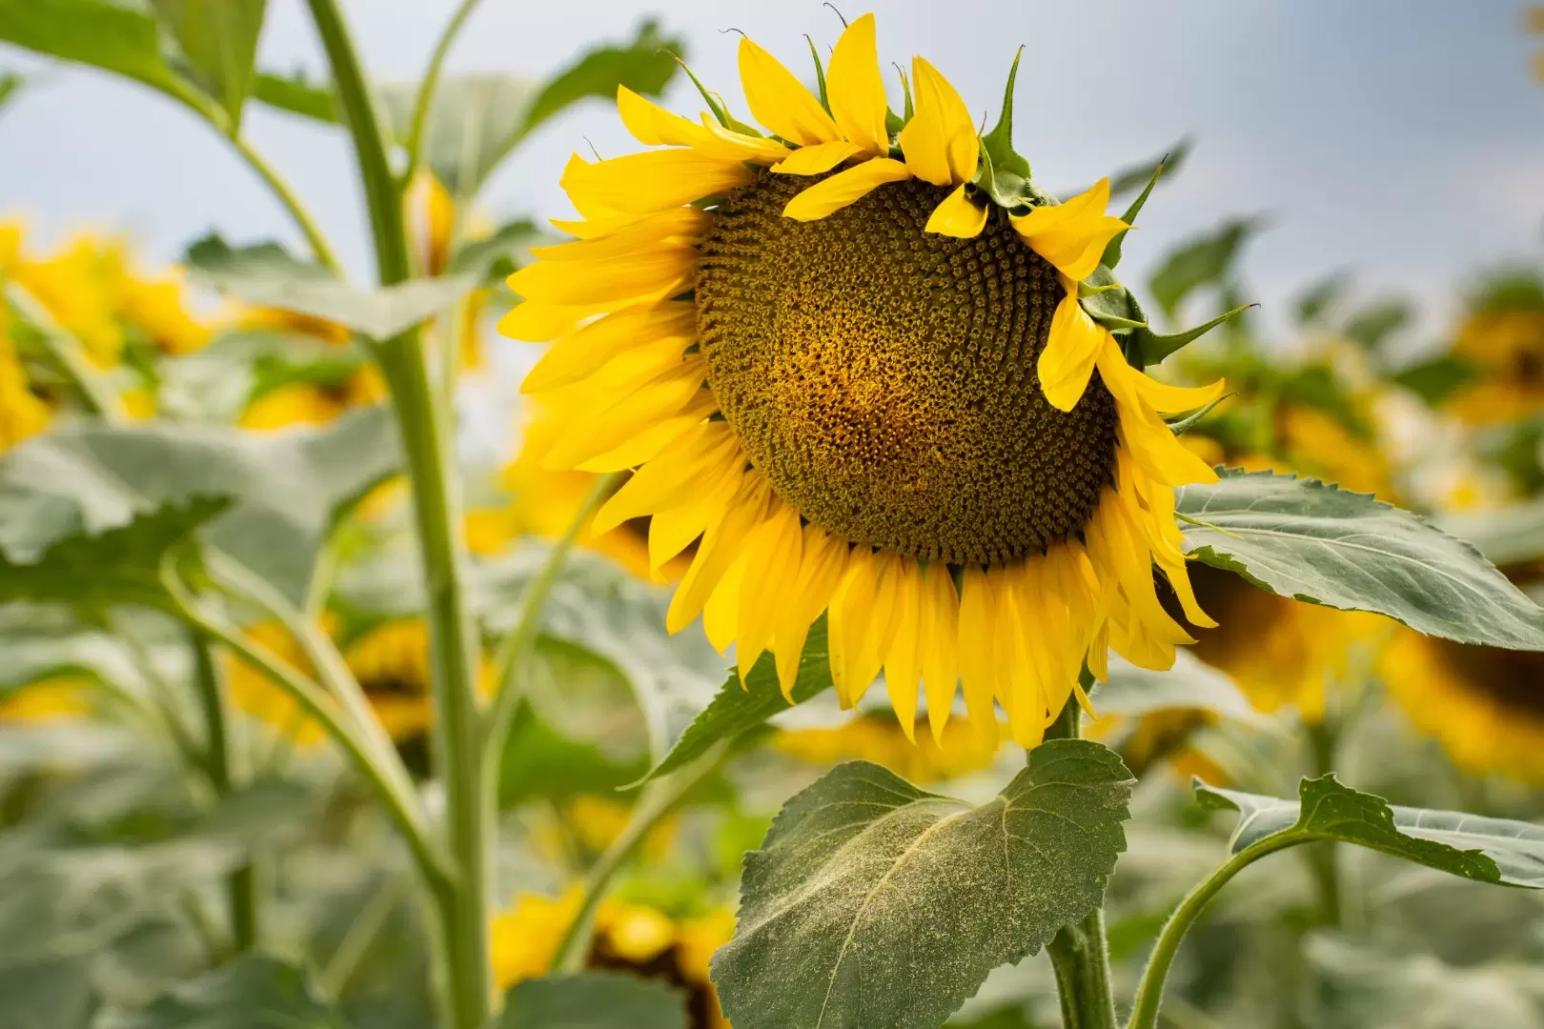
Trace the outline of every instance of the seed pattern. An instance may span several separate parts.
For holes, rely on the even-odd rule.
[[[804,223],[782,217],[783,206],[812,180],[768,174],[725,198],[702,249],[696,296],[701,344],[713,393],[755,467],[765,474],[780,497],[808,520],[849,541],[924,559],[983,564],[1010,562],[1074,536],[1088,521],[1111,474],[1115,450],[1115,404],[1097,376],[1076,408],[1064,414],[1045,402],[1034,368],[1063,290],[1052,267],[1021,241],[1001,211],[994,210],[979,238],[962,240],[923,233],[927,218],[947,190],[915,181],[886,186],[825,219]]]

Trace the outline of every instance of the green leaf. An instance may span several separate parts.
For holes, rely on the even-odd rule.
[[[525,114],[523,123],[511,146],[544,122],[574,104],[588,98],[614,99],[618,85],[624,85],[638,93],[656,96],[662,93],[678,69],[677,56],[684,53],[684,43],[680,38],[663,36],[656,21],[645,20],[630,41],[593,49],[543,84]]]
[[[1145,368],[1159,364],[1167,357],[1222,324],[1258,305],[1246,304],[1231,309],[1195,327],[1172,334],[1158,334],[1146,326],[1135,328],[1130,335],[1131,343]]]
[[[1361,494],[1293,476],[1225,469],[1218,484],[1183,486],[1176,501],[1186,553],[1208,565],[1234,572],[1269,592],[1339,609],[1383,613],[1426,635],[1517,650],[1544,650],[1544,611],[1518,590],[1470,544],[1457,540],[1412,514]]]
[[[1016,53],[1006,82],[999,120],[991,131],[980,137],[984,157],[993,170],[994,177],[1006,180],[1016,179],[1026,182],[1032,177],[1029,162],[1013,149],[1013,114],[1016,77],[1024,49],[1022,45]]]
[[[1098,716],[1115,715],[1133,718],[1163,710],[1184,709],[1203,710],[1246,725],[1260,725],[1266,722],[1231,678],[1201,661],[1188,651],[1177,651],[1174,665],[1169,671],[1154,671],[1138,667],[1115,656],[1110,661],[1108,681],[1095,689],[1090,699]]]
[[[1233,266],[1241,246],[1264,226],[1263,219],[1232,219],[1214,232],[1190,241],[1170,253],[1153,274],[1149,283],[1152,294],[1166,315],[1173,316],[1184,299],[1199,287],[1221,284],[1232,275]]]
[[[1157,159],[1141,162],[1119,170],[1110,176],[1110,192],[1112,197],[1116,197],[1143,187],[1143,196],[1137,199],[1142,200],[1162,175],[1172,175],[1178,171],[1193,147],[1193,140],[1187,137],[1179,140]],[[1131,221],[1135,214],[1129,211],[1124,220]]]
[[[1125,286],[1118,282],[1107,266],[1100,266],[1085,280],[1078,284],[1081,306],[1090,317],[1113,333],[1124,333],[1147,325],[1147,317],[1136,298]]]
[[[29,625],[19,618],[16,624],[0,629],[0,651],[6,658],[0,665],[0,694],[46,679],[58,676],[82,676],[119,685],[138,684],[142,677],[132,655],[123,641],[106,633],[69,626]],[[27,620],[37,622],[40,612],[28,610]]]
[[[1392,382],[1413,392],[1429,405],[1436,406],[1460,389],[1478,379],[1481,373],[1472,363],[1455,355],[1445,354],[1407,366],[1392,375]]]
[[[587,971],[574,974],[526,980],[515,985],[507,994],[504,1011],[494,1029],[687,1029],[688,1023],[684,994],[664,983],[617,972]]]
[[[697,715],[670,746],[667,753],[649,772],[645,780],[663,776],[695,760],[722,739],[741,740],[762,730],[770,718],[791,707],[782,694],[772,656],[764,653],[754,666],[743,685],[737,672],[731,672],[710,704]],[[808,700],[834,685],[830,674],[826,620],[824,615],[811,626],[802,655],[792,696],[795,704]]]
[[[186,87],[164,58],[157,21],[139,7],[112,0],[0,0],[0,40],[60,59],[94,66],[138,81],[173,95],[181,95]]]
[[[260,71],[255,75],[252,93],[253,98],[271,107],[318,121],[337,124],[340,117],[331,89],[325,84],[314,84],[301,70],[289,75]]]
[[[1067,926],[1098,906],[1120,851],[1132,780],[1117,756],[1097,743],[1055,739],[1031,751],[1027,765],[997,797],[980,807],[923,792],[877,765],[861,762],[841,765],[787,803],[760,849],[747,855],[736,937],[713,957],[712,969],[727,1016],[738,1029],[837,1026],[889,1029],[935,1028],[975,992],[992,969],[1036,952]]]
[[[1294,311],[1297,322],[1305,327],[1323,323],[1329,311],[1338,304],[1349,288],[1351,279],[1345,271],[1338,271],[1311,285],[1298,295],[1294,302]]]
[[[166,418],[181,422],[234,423],[253,400],[278,387],[299,383],[330,387],[340,386],[363,366],[365,358],[358,348],[339,346],[312,336],[274,331],[258,330],[225,333],[203,348],[183,356],[160,361],[157,408]]]
[[[18,74],[6,71],[0,73],[0,109],[14,99],[16,94],[23,85],[25,80]]]
[[[530,247],[541,242],[546,234],[530,219],[519,219],[505,224],[489,236],[463,244],[451,257],[448,273],[455,276],[465,275],[480,285],[499,283],[531,260]]]
[[[1400,298],[1387,298],[1368,305],[1357,311],[1346,324],[1344,331],[1345,335],[1370,351],[1379,349],[1395,333],[1408,326],[1415,316],[1409,302]]]
[[[217,100],[227,115],[233,130],[240,125],[242,107],[253,83],[255,53],[265,14],[266,0],[152,0],[154,9],[177,43],[194,79],[204,91]]]
[[[1332,840],[1356,844],[1471,880],[1529,888],[1544,888],[1544,827],[1522,822],[1453,812],[1391,806],[1383,798],[1346,787],[1331,774],[1301,781],[1298,801],[1220,789],[1195,780],[1196,798],[1206,807],[1236,810],[1241,817],[1229,844],[1234,853],[1269,837],[1287,834],[1309,840]]]
[[[107,1020],[101,1029],[252,1029],[257,1026],[290,1029],[347,1029],[345,1021],[332,1004],[323,999],[306,972],[266,955],[245,955],[203,976],[174,987],[141,1013]]]
[[[255,304],[302,313],[336,322],[375,340],[387,339],[432,318],[452,304],[474,284],[471,276],[463,275],[413,280],[391,287],[368,290],[352,287],[319,266],[298,261],[273,242],[233,248],[215,234],[193,243],[186,256],[191,271],[216,289]]]
[[[317,550],[336,516],[401,465],[393,420],[385,409],[364,409],[323,428],[259,436],[230,429],[157,423],[115,428],[97,423],[76,423],[28,441],[0,457],[0,555],[24,566],[44,560],[52,568],[65,559],[74,561],[81,580],[74,588],[91,590],[100,578],[121,573],[141,582],[164,550],[191,530],[295,599],[303,598]],[[132,527],[123,544],[135,544],[134,564],[118,560],[102,532]],[[101,566],[88,574],[92,560]]]
[[[184,506],[168,505],[131,513],[126,521],[103,531],[81,531],[78,515],[66,501],[48,498],[38,503],[18,503],[14,495],[0,494],[0,528],[10,539],[0,538],[0,603],[16,601],[59,602],[93,610],[121,603],[160,607],[166,601],[159,577],[163,557],[188,540],[194,531],[218,514],[224,503],[206,498],[193,498]],[[21,547],[10,546],[27,527],[17,527],[17,519],[55,518],[65,523],[32,527],[61,533],[39,548],[26,540]]]

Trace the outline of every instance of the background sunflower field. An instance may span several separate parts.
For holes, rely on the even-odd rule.
[[[820,67],[848,20],[819,4],[359,2],[277,0],[0,0],[0,1028],[671,1029],[776,1025],[777,994],[825,995],[818,1024],[846,1029],[1114,1029],[1068,1003],[1067,954],[1093,947],[1117,1012],[1139,1027],[1538,1029],[1544,1019],[1544,617],[1544,39],[1544,8],[1515,4],[1262,5],[1222,17],[1208,4],[878,3],[882,67],[920,50],[951,72],[984,127],[1017,47],[1017,136],[1070,196],[1111,168],[1110,210],[1144,211],[1125,274],[1161,330],[1220,320],[1160,372],[1170,388],[1227,380],[1221,399],[1167,423],[1190,455],[1273,484],[1337,483],[1352,518],[1398,510],[1407,528],[1484,586],[1469,610],[1375,556],[1339,571],[1345,594],[1308,595],[1229,549],[1227,514],[1180,505],[1192,583],[1215,628],[1198,628],[1166,672],[1113,659],[1071,739],[1030,750],[986,740],[961,718],[912,738],[879,689],[853,704],[831,692],[820,621],[785,702],[774,669],[718,651],[698,623],[667,633],[672,584],[689,573],[697,547],[654,561],[646,517],[600,533],[591,521],[619,479],[542,460],[577,418],[520,386],[543,352],[496,329],[522,302],[509,277],[550,258],[574,212],[556,184],[567,160],[613,158],[630,147],[616,114],[619,87],[683,112],[738,105],[734,31]],[[898,918],[953,927],[939,957],[895,959],[918,1002],[865,1007],[863,977],[815,967],[826,937],[744,943],[744,912],[777,885],[787,906],[842,904],[841,853],[810,874],[777,863],[790,847],[818,850],[822,791],[869,788],[978,813],[1001,801],[1005,857],[1011,790],[1065,746],[1096,746],[1121,772],[1112,834],[1062,841],[1045,877],[1106,856],[1095,944],[1071,917],[1047,926],[1047,951],[997,939],[1041,894],[988,900],[981,921],[958,924],[939,893],[893,889]],[[1239,857],[1307,841],[1222,891]],[[1163,954],[1171,913],[1194,905],[1184,948]]]

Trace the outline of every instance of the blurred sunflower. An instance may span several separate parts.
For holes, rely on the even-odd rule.
[[[893,708],[910,736],[923,683],[931,729],[940,736],[961,682],[971,723],[983,737],[996,737],[998,701],[1016,740],[1032,745],[1069,698],[1084,660],[1101,676],[1109,646],[1143,666],[1166,668],[1189,635],[1158,603],[1155,561],[1197,625],[1213,624],[1192,598],[1173,514],[1173,486],[1216,476],[1178,443],[1158,412],[1196,409],[1220,395],[1223,384],[1191,390],[1162,385],[1131,366],[1116,339],[1084,310],[1078,293],[1126,222],[1106,214],[1108,181],[1060,205],[1027,185],[1000,207],[969,111],[952,86],[923,58],[915,58],[905,120],[888,112],[871,14],[853,21],[833,49],[821,101],[754,41],[740,41],[740,73],[752,114],[776,135],[765,138],[722,112],[694,123],[620,88],[620,116],[639,142],[668,148],[594,162],[572,157],[562,183],[584,220],[557,224],[579,240],[545,249],[509,283],[524,300],[501,324],[509,335],[534,341],[559,337],[525,382],[564,422],[542,460],[547,469],[637,470],[595,518],[599,532],[648,516],[650,562],[657,568],[699,541],[667,614],[672,632],[703,614],[708,635],[721,650],[735,643],[742,674],[770,649],[785,693],[791,691],[810,624],[827,609],[832,675],[842,702],[853,705],[884,667]]]
[[[0,452],[44,430],[50,421],[51,413],[47,403],[32,390],[28,377],[8,331],[9,314],[4,305],[0,303]]]
[[[1531,269],[1503,273],[1490,280],[1472,300],[1451,352],[1463,368],[1464,380],[1445,400],[1443,407],[1470,425],[1491,426],[1537,417],[1544,411],[1544,276]]]
[[[775,750],[804,762],[824,768],[849,760],[864,760],[880,764],[914,783],[923,784],[956,778],[986,769],[994,763],[997,751],[995,743],[985,743],[979,735],[956,723],[946,726],[940,740],[935,741],[925,736],[919,741],[908,739],[891,719],[863,713],[836,727],[813,727],[779,731],[771,743]]]
[[[709,976],[711,954],[729,940],[735,927],[732,911],[721,907],[698,916],[677,919],[652,906],[610,899],[601,902],[596,915],[594,936],[586,962],[587,967],[618,970],[664,981],[685,991],[692,1029],[728,1029]],[[577,887],[555,898],[536,893],[519,894],[512,906],[494,917],[490,929],[491,959],[495,980],[501,988],[548,974],[562,936],[578,910],[583,896]]]
[[[1471,773],[1495,774],[1534,785],[1544,784],[1544,654],[1459,644],[1402,631],[1387,649],[1379,665],[1385,685],[1417,730],[1438,740],[1457,766]]]
[[[0,723],[37,723],[77,717],[88,713],[92,708],[87,699],[88,684],[76,677],[60,676],[40,680],[0,693]]]

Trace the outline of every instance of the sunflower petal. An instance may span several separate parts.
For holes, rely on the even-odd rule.
[[[753,180],[755,172],[740,161],[707,156],[692,150],[662,150],[630,154],[595,162],[586,162],[576,157],[567,167],[559,183],[581,213],[598,206],[619,214],[642,214],[676,207],[747,184]]]
[[[979,158],[978,138],[968,108],[954,87],[930,64],[920,56],[913,59],[914,114],[899,134],[898,141],[908,166],[916,177],[937,185],[964,184],[974,176]]]
[[[797,78],[772,55],[746,37],[741,38],[738,57],[743,89],[753,116],[771,132],[799,146],[809,146],[838,140],[842,135],[833,119]]]
[[[773,173],[799,175],[816,175],[828,171],[861,151],[857,145],[844,140],[800,148],[785,159],[770,167]]]
[[[1108,332],[1096,323],[1080,306],[1074,285],[1059,304],[1054,312],[1046,344],[1037,361],[1037,371],[1043,393],[1050,404],[1061,411],[1071,411],[1083,395]]]
[[[784,216],[801,221],[818,220],[857,201],[884,183],[903,181],[911,176],[903,162],[885,158],[877,158],[840,172],[809,187],[790,200],[783,212]]]
[[[845,138],[871,154],[882,155],[889,151],[889,136],[886,123],[888,106],[878,61],[875,19],[870,12],[853,21],[845,30],[833,49],[826,75],[828,94],[835,122]]]
[[[973,238],[979,235],[985,225],[988,214],[988,207],[973,202],[966,195],[966,186],[962,184],[949,194],[933,211],[923,231],[958,238]]]
[[[1082,281],[1094,272],[1110,239],[1130,226],[1121,219],[1104,213],[1109,197],[1109,182],[1106,177],[1087,191],[1059,205],[1036,207],[1027,214],[1010,219],[1020,234],[1035,251],[1074,281]]]
[[[935,743],[942,743],[943,733],[951,713],[958,684],[957,651],[959,602],[951,575],[944,564],[933,562],[926,568],[920,600],[919,629],[922,639],[922,667],[929,725]]]

